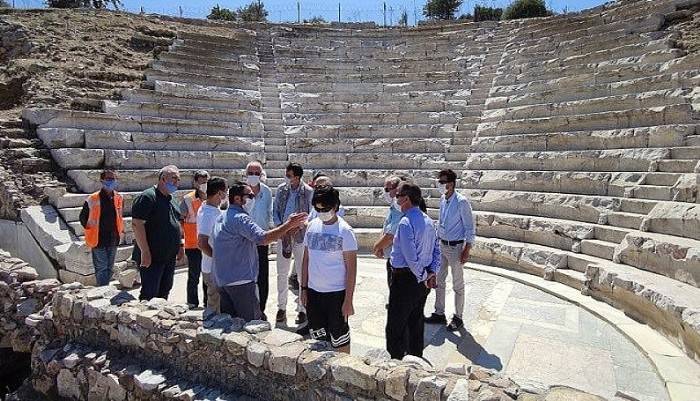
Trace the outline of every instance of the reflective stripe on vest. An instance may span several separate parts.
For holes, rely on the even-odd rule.
[[[97,247],[99,240],[99,223],[101,214],[100,191],[98,191],[88,196],[87,202],[89,210],[88,220],[84,230],[85,234],[85,242],[88,247],[93,248]],[[113,196],[116,218],[116,228],[119,236],[123,235],[124,231],[123,216],[123,197],[115,191]]]
[[[202,200],[196,197],[196,191],[193,191],[185,195],[184,200],[185,204],[187,207],[187,214],[183,220],[183,226],[185,241],[185,249],[197,249],[197,232],[196,219],[198,211],[202,204]]]

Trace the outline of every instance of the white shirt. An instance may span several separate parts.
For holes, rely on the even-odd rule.
[[[205,235],[209,237],[208,242],[213,249],[212,231],[216,221],[222,214],[222,211],[217,207],[212,206],[205,203],[199,209],[197,215],[197,234]],[[212,269],[212,258],[206,255],[202,251],[201,271],[204,273],[211,273]]]
[[[304,238],[304,244],[308,250],[308,287],[319,292],[332,292],[345,290],[346,281],[346,268],[342,252],[357,251],[358,247],[357,241],[352,228],[343,218],[338,217],[338,221],[330,225],[324,224],[318,217],[310,222]]]

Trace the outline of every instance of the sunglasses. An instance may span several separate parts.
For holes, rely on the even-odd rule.
[[[330,211],[333,210],[333,206],[323,207],[314,206],[314,209],[319,213],[325,213]]]
[[[247,193],[249,194],[244,194],[241,196],[251,199],[255,198],[255,195],[252,193]]]
[[[259,172],[247,172],[247,175],[252,176],[261,176],[261,173]]]
[[[449,183],[451,181],[439,180],[438,179],[438,183],[442,185]]]

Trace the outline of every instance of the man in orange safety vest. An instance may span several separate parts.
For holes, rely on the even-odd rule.
[[[124,233],[123,214],[123,198],[115,189],[117,185],[116,171],[109,169],[104,169],[100,175],[101,189],[89,195],[83,206],[80,215],[80,221],[85,233],[85,243],[91,250],[97,285],[102,286],[109,284],[112,274],[117,248]]]

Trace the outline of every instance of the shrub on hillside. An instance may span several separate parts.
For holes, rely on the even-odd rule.
[[[474,22],[485,21],[496,21],[501,19],[503,12],[503,8],[498,8],[476,5],[474,8]]]
[[[546,8],[545,0],[515,0],[503,11],[502,19],[507,20],[548,16],[553,14]]]
[[[235,21],[238,19],[235,11],[225,8],[221,8],[218,4],[213,7],[210,13],[207,17],[207,19],[214,20],[231,21]]]
[[[116,9],[118,9],[123,6],[121,0],[46,0],[47,6],[53,8],[89,8],[104,9],[111,5]]]
[[[455,14],[461,5],[463,0],[428,0],[423,9],[423,15],[429,19],[438,20],[451,20],[455,19]]]
[[[268,12],[261,1],[254,1],[247,5],[237,9],[237,14],[239,18],[243,21],[248,22],[262,22],[267,21]]]

